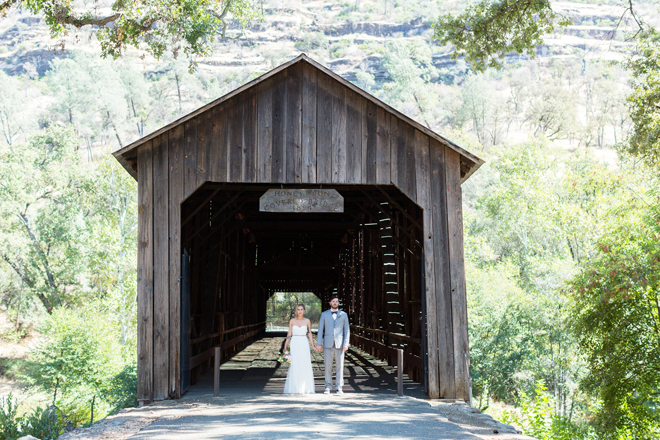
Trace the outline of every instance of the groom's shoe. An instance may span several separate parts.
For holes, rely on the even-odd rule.
[[[338,395],[342,395],[344,394],[341,388],[338,388],[336,394]]]
[[[325,394],[330,394],[330,390],[331,392],[330,388],[325,388],[324,393]]]

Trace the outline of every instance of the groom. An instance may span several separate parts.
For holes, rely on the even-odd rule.
[[[334,358],[336,368],[335,372],[336,380],[336,388],[338,396],[343,394],[342,388],[344,384],[343,377],[344,352],[348,350],[349,338],[350,334],[348,316],[345,312],[338,310],[339,302],[339,298],[335,295],[331,297],[330,304],[331,309],[324,312],[321,315],[318,327],[318,334],[316,350],[320,352],[323,347],[325,372],[325,389],[324,394],[330,394],[333,382],[332,379],[332,362]]]

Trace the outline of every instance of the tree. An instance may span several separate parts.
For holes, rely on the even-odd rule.
[[[0,257],[19,277],[49,312],[56,306],[74,300],[80,291],[80,275],[84,270],[85,244],[87,237],[85,214],[80,203],[89,189],[89,183],[80,167],[80,159],[76,150],[78,139],[72,127],[52,125],[31,138],[29,145],[18,145],[0,150]]]
[[[409,42],[394,41],[389,44],[383,60],[383,64],[389,74],[391,81],[385,84],[384,88],[387,98],[387,102],[396,107],[406,103],[414,103],[414,113],[418,113],[427,127],[431,128],[435,117],[434,112],[438,112],[437,97],[432,93],[423,93],[422,91],[428,88],[430,80],[438,76],[432,61],[432,54],[429,46],[417,40],[413,40]]]
[[[253,4],[253,0],[148,0],[140,2],[78,3],[65,0],[0,0],[0,17],[5,15],[9,9],[21,4],[35,14],[44,14],[52,38],[64,37],[73,28],[89,27],[98,29],[96,35],[100,42],[102,56],[118,57],[130,46],[145,49],[159,59],[169,49],[175,56],[182,50],[193,63],[195,57],[207,55],[210,50],[210,45],[218,32],[223,39],[227,37],[226,32],[232,19],[238,21],[241,26],[246,26],[250,20],[256,19],[260,16]]]
[[[98,166],[95,176],[95,186],[88,200],[89,226],[94,232],[89,242],[90,254],[89,262],[90,280],[99,293],[99,297],[107,299],[107,304],[113,310],[120,327],[120,342],[122,346],[131,345],[135,339],[134,331],[137,312],[136,296],[137,292],[135,263],[137,258],[137,183],[121,166],[114,158],[109,155]]]
[[[639,157],[651,167],[660,168],[660,33],[651,29],[638,40],[636,51],[627,60],[626,65],[632,76],[631,81],[632,91],[627,99],[631,118],[633,125],[627,144],[620,144],[619,148],[623,151]]]
[[[134,357],[134,353],[125,356],[119,343],[118,327],[112,318],[99,303],[89,303],[83,312],[63,307],[57,307],[44,323],[41,330],[45,336],[44,340],[30,353],[23,376],[31,388],[47,393],[52,399],[52,403],[67,406],[74,412],[82,407],[86,409],[95,404],[99,418],[116,408],[116,404],[121,402],[135,405],[135,388],[120,389],[135,381],[126,378],[133,372],[134,379],[134,360],[125,361]],[[127,392],[133,395],[132,399],[124,397]]]
[[[594,424],[604,439],[631,438],[650,439],[660,435],[659,389],[660,385],[660,195],[656,181],[655,191],[647,189],[644,183],[635,185],[629,181],[621,183],[629,189],[627,197],[621,197],[621,201],[608,211],[608,230],[598,239],[596,251],[582,267],[580,272],[570,284],[568,291],[574,304],[572,310],[574,330],[581,351],[587,358],[590,373],[583,382],[584,389],[599,399]]]
[[[462,55],[472,64],[473,70],[483,72],[488,67],[501,68],[501,59],[509,52],[527,53],[533,59],[535,55],[535,48],[541,44],[543,36],[553,31],[556,26],[565,26],[571,24],[570,20],[562,19],[556,24],[557,14],[552,10],[549,0],[509,0],[501,1],[483,0],[466,8],[462,14],[455,16],[448,14],[441,16],[434,26],[434,37],[442,44],[452,43],[456,49],[452,55],[453,60]]]
[[[460,90],[461,105],[456,113],[456,122],[462,125],[467,122],[471,123],[472,127],[480,143],[485,147],[497,144],[499,139],[499,135],[502,130],[501,122],[503,110],[497,99],[493,90],[493,86],[488,80],[487,75],[477,74],[468,74]]]
[[[489,67],[500,68],[505,55],[510,52],[525,53],[534,58],[536,49],[543,41],[543,37],[558,28],[570,25],[572,21],[566,18],[561,18],[553,11],[549,0],[507,0],[501,1],[481,0],[475,4],[467,7],[465,11],[457,16],[446,14],[439,17],[438,22],[434,24],[434,38],[445,44],[452,43],[456,49],[452,55],[455,59],[459,56],[464,56],[472,65],[473,70],[482,72]],[[636,15],[632,0],[622,1],[623,12],[619,24],[626,14],[630,14],[640,31],[646,27]]]
[[[30,121],[27,116],[28,112],[28,99],[26,95],[25,89],[18,78],[8,75],[0,70],[0,132],[2,133],[4,142],[11,146],[20,138],[21,132],[24,137],[31,127]]]

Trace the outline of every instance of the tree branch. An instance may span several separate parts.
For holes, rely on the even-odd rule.
[[[22,271],[19,265],[15,262],[10,259],[9,256],[3,253],[2,258],[16,273],[21,279],[30,289],[34,289],[35,285],[34,280],[31,279],[26,272]],[[37,290],[36,289],[35,293],[49,313],[52,309],[52,307],[45,295]]]
[[[35,235],[29,225],[29,221],[26,215],[22,213],[17,214],[22,222],[26,230],[32,241],[33,246],[38,255],[42,258],[46,274],[49,287],[52,289],[53,293],[57,295],[57,286],[54,279],[48,260]]]
[[[60,18],[60,22],[64,24],[69,24],[79,28],[86,25],[95,25],[100,27],[104,27],[109,23],[115,21],[122,15],[118,13],[105,17],[94,17],[90,16],[86,17],[77,17],[69,13],[68,9],[62,8],[58,11],[55,11],[55,16]]]
[[[0,17],[4,17],[12,7],[20,3],[21,0],[5,0],[1,2],[0,3]]]

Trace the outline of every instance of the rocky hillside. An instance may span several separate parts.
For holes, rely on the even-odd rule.
[[[138,112],[131,108],[125,121],[98,119],[94,128],[84,129],[69,116],[53,114],[52,92],[39,81],[52,68],[54,59],[70,57],[73,51],[90,53],[89,59],[98,59],[98,45],[92,29],[73,31],[62,40],[51,39],[43,19],[18,8],[0,21],[0,70],[34,84],[24,86],[31,105],[35,106],[34,114],[51,110],[50,117],[75,124],[90,149],[120,140],[134,140],[303,52],[407,114],[435,130],[462,129],[468,123],[482,145],[488,145],[533,134],[543,134],[563,140],[569,145],[612,145],[621,135],[624,125],[609,121],[611,128],[605,130],[603,121],[589,122],[612,111],[607,103],[601,110],[593,110],[587,65],[592,62],[602,71],[602,60],[618,60],[631,43],[624,41],[626,19],[616,29],[622,7],[584,3],[555,2],[558,13],[572,18],[574,24],[547,38],[537,50],[536,60],[530,64],[527,56],[512,53],[507,56],[508,73],[495,72],[486,76],[494,95],[488,102],[491,122],[481,123],[460,108],[466,97],[462,87],[470,67],[461,60],[451,60],[451,47],[442,47],[432,40],[432,24],[439,14],[459,8],[459,4],[448,1],[411,0],[404,3],[397,0],[341,2],[327,0],[299,1],[265,0],[255,4],[263,11],[263,19],[242,30],[236,24],[231,28],[232,39],[215,42],[212,56],[199,60],[198,72],[187,80],[178,73],[171,74],[174,60],[156,60],[138,50],[129,50],[123,61],[141,70],[153,90],[155,82],[176,82],[148,92],[153,99],[147,118],[137,122]],[[577,99],[565,113],[575,112],[579,127],[560,115],[554,128],[540,121],[547,121],[534,99],[539,92],[557,96],[553,91],[539,89],[557,76],[551,69],[562,70],[560,88],[570,88],[572,78],[583,76],[583,89],[568,93]],[[422,98],[415,96],[403,70],[400,56],[413,58],[413,74],[428,90]],[[522,107],[512,101],[512,88],[522,73],[511,70],[524,66],[526,101]],[[618,90],[626,87],[625,75],[599,73],[599,78],[615,76]],[[392,47],[409,46],[397,59],[391,56]],[[501,114],[506,114],[506,128],[497,123]],[[153,97],[164,94],[169,101],[164,103]],[[624,94],[620,93],[607,101],[621,101]],[[506,109],[496,109],[497,103],[506,103]],[[113,64],[120,72],[122,59]],[[565,67],[549,67],[555,62]],[[585,134],[584,130],[601,131]]]
[[[387,74],[379,62],[383,56],[368,50],[377,46],[385,47],[389,41],[416,38],[430,39],[432,32],[431,24],[441,10],[423,1],[394,8],[387,3],[365,2],[357,10],[346,3],[323,0],[308,2],[292,1],[283,6],[281,1],[265,1],[263,7],[263,21],[252,24],[238,41],[216,42],[213,56],[200,61],[200,68],[215,72],[241,67],[256,71],[265,71],[302,51],[310,52],[322,62],[349,79],[353,79],[357,69],[371,71],[378,80],[383,80]],[[83,30],[71,34],[61,41],[51,39],[43,19],[18,8],[0,21],[0,69],[11,75],[44,75],[52,58],[67,56],[67,50],[74,48],[94,49],[96,45],[92,30]],[[576,49],[588,52],[591,57],[617,58],[626,44],[622,40],[622,31],[616,32],[613,27],[622,14],[619,7],[566,2],[558,2],[554,4],[558,12],[571,18],[574,25],[546,39],[546,44],[538,48],[539,58],[559,57],[574,54]],[[433,63],[438,68],[445,68],[456,64],[450,58],[450,48],[434,46]],[[526,58],[511,53],[508,62]]]

